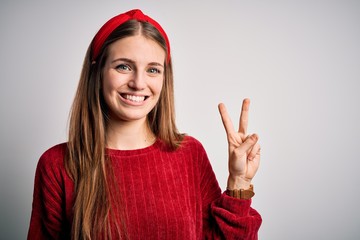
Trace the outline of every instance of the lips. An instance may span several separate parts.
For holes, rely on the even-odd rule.
[[[149,97],[147,96],[132,95],[128,94],[120,94],[123,98],[132,102],[139,103],[143,102],[144,101]]]

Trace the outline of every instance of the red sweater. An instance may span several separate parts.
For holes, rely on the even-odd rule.
[[[108,156],[110,156],[123,201],[127,231],[131,240],[139,239],[177,239],[181,240],[210,239],[257,239],[257,233],[262,221],[258,212],[250,207],[251,200],[241,200],[230,197],[221,191],[205,151],[201,144],[195,139],[191,137],[186,137],[180,148],[175,151],[169,151],[159,140],[153,145],[143,149],[133,150],[121,150],[107,149]],[[52,147],[41,156],[36,171],[32,211],[28,235],[28,239],[69,239],[71,228],[74,191],[74,185],[65,170],[63,161],[66,148],[66,143]]]

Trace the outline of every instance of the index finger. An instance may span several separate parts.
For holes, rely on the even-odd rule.
[[[233,124],[231,120],[224,104],[222,103],[221,102],[218,106],[219,111],[221,116],[222,121],[225,128],[225,130],[228,136],[231,132],[235,132],[235,130],[233,126]]]
[[[243,101],[242,108],[240,116],[239,125],[239,133],[243,134],[244,137],[247,136],[248,118],[249,107],[250,103],[250,99],[246,98]]]

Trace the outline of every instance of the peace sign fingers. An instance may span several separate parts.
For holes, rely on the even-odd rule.
[[[228,166],[229,168],[228,189],[238,188],[236,189],[247,189],[259,166],[260,156],[260,145],[257,143],[259,138],[257,134],[247,135],[249,107],[250,103],[250,99],[245,99],[243,100],[239,123],[239,127],[237,132],[234,128],[232,122],[224,104],[220,103],[218,106],[222,121],[227,135],[229,156]]]
[[[233,126],[233,124],[225,106],[223,103],[219,103],[218,107],[221,117],[226,133],[229,144],[230,144],[229,147],[232,147],[233,145],[237,145],[243,141],[241,139],[235,130]]]
[[[243,100],[242,108],[240,116],[239,125],[239,130],[238,130],[241,135],[243,142],[247,135],[248,119],[249,107],[250,103],[250,99],[247,98]]]
[[[230,118],[226,108],[224,104],[222,103],[221,102],[218,106],[219,111],[221,116],[222,121],[225,128],[226,133],[228,134],[234,132],[235,132],[235,130],[233,126],[233,124]]]

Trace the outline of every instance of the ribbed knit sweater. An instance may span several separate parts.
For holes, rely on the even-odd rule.
[[[180,147],[176,151],[171,151],[159,140],[149,147],[135,150],[121,150],[107,149],[107,154],[111,159],[116,181],[121,193],[126,222],[126,229],[131,240],[158,239],[186,240],[205,239],[257,239],[257,233],[262,221],[258,212],[251,207],[251,200],[243,200],[230,197],[221,191],[205,151],[201,144],[195,139],[191,137],[185,137]],[[31,220],[27,239],[69,239],[71,228],[74,197],[74,184],[65,170],[64,159],[66,148],[66,142],[50,148],[40,157],[36,171]]]

